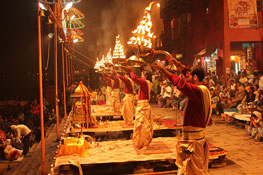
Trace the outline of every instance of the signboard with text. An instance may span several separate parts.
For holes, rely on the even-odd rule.
[[[256,0],[228,0],[228,4],[229,22],[229,27],[232,28],[256,28],[257,26],[257,7]]]

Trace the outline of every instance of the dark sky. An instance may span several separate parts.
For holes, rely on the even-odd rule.
[[[24,99],[26,98],[31,99],[38,96],[38,80],[34,76],[38,71],[38,54],[37,31],[37,0],[8,0],[3,2],[4,9],[2,12],[4,17],[2,25],[3,36],[2,49],[2,55],[0,67],[1,94],[0,99],[11,99],[15,98]],[[131,31],[137,27],[139,21],[142,19],[144,8],[152,1],[146,0],[83,0],[79,3],[73,5],[78,9],[84,13],[85,17],[82,21],[85,25],[85,28],[81,29],[84,34],[85,43],[75,43],[76,49],[90,58],[95,60],[97,56],[104,54],[111,48],[113,49],[116,35],[120,33],[122,45],[126,43],[128,39],[131,35]],[[46,23],[46,16],[43,20],[42,30],[43,34],[43,64],[46,65],[47,61],[47,50],[48,44],[47,40],[48,26]],[[53,46],[51,41],[50,63],[48,70],[43,72],[51,74],[53,73]],[[155,12],[159,15],[159,11]],[[82,57],[83,60],[89,62]],[[127,48],[126,44],[123,46]]]

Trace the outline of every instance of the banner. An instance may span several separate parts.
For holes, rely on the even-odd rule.
[[[257,9],[256,0],[228,0],[228,4],[229,22],[229,27],[232,28],[256,28],[257,26]]]

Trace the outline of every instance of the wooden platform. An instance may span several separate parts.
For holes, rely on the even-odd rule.
[[[108,140],[119,139],[130,139],[130,135],[132,134],[134,126],[132,125],[128,125],[122,120],[118,121],[100,121],[97,127],[98,128],[82,128],[84,129],[71,127],[67,129],[66,133],[70,136],[75,136],[82,132],[83,132],[83,134],[89,135],[96,138],[96,140],[104,141]],[[154,132],[154,137],[172,137],[176,136],[178,132],[181,132],[182,126],[182,124],[180,124],[176,125],[176,121],[171,119],[160,119],[156,121],[155,121],[153,126]]]
[[[176,159],[176,150],[175,146],[178,140],[174,137],[161,137],[157,138],[154,138],[150,145],[149,149],[136,150],[133,146],[132,140],[107,141],[94,143],[91,148],[87,149],[84,156],[73,155],[65,156],[61,156],[56,159],[55,167],[59,168],[58,167],[62,165],[67,165],[71,162],[77,162],[83,169],[83,171],[89,170],[89,172],[92,171],[92,168],[97,168],[96,172],[100,175],[99,171],[103,174],[107,170],[105,167],[110,166],[113,172],[114,167],[118,169],[116,170],[117,174],[121,174],[120,171],[121,165],[126,165],[125,174],[134,173],[138,170],[138,165],[146,164],[149,166],[142,166],[151,170],[153,167],[158,168],[157,164],[162,165],[159,167],[163,172],[168,171],[176,171],[176,167],[174,163]],[[209,158],[211,163],[216,159],[223,159],[227,155],[226,151],[222,149],[210,144],[209,146],[211,150]],[[104,167],[103,169],[98,171],[98,167]],[[160,167],[170,167],[165,170]],[[151,168],[149,169],[150,165],[155,165]],[[139,171],[140,175],[143,172]]]
[[[95,117],[113,116],[121,116],[121,112],[115,112],[113,111],[113,107],[110,105],[91,105],[91,115]]]

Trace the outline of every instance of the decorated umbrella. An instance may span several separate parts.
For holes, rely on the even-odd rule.
[[[92,120],[91,115],[90,97],[90,95],[91,95],[89,91],[83,83],[84,82],[80,81],[79,86],[74,90],[74,94],[73,92],[70,97],[79,98],[80,98],[80,101],[75,103],[81,106],[81,115],[83,120],[82,124],[83,122],[82,128],[84,127],[86,128],[91,127],[95,125],[95,122]]]

